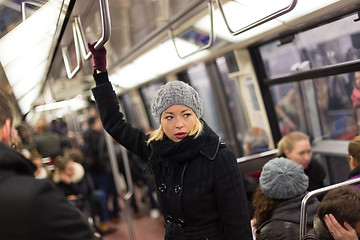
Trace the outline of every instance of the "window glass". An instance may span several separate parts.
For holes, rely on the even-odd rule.
[[[208,77],[205,64],[202,63],[188,69],[187,71],[189,78],[190,83],[198,92],[203,101],[203,106],[204,110],[203,117],[205,120],[218,135],[223,136],[223,135],[219,121],[219,115],[215,105],[214,99],[210,83],[209,77]]]
[[[352,139],[355,135],[359,133],[360,120],[360,86],[348,88],[347,82],[360,82],[360,72],[345,74],[313,79],[300,82],[280,84],[270,87],[282,135],[285,135],[290,132],[296,130],[307,132],[315,138],[319,137],[331,139]],[[355,81],[355,77],[359,80]]]
[[[244,133],[245,133],[249,126],[247,121],[245,112],[244,107],[237,93],[236,78],[228,78],[229,70],[226,57],[220,57],[216,59],[216,64],[218,68],[220,74],[220,78],[223,84],[225,91],[226,98],[229,109],[236,133],[237,139],[242,143],[242,137]],[[241,148],[243,146],[236,146]]]
[[[259,48],[262,59],[264,63],[267,76],[270,78],[289,73],[309,69],[314,69],[333,64],[342,63],[360,58],[360,32],[358,22],[353,21],[359,17],[355,14],[352,14],[337,21],[326,24],[304,32],[299,33],[294,35],[292,41],[285,43],[281,43],[282,41],[278,40],[262,46]]]
[[[147,114],[149,119],[151,128],[156,129],[160,126],[159,125],[153,117],[151,113],[151,101],[155,95],[156,91],[163,85],[167,82],[166,81],[164,78],[157,81],[150,82],[149,84],[143,86],[139,89],[140,91],[141,96],[143,100],[146,111]]]

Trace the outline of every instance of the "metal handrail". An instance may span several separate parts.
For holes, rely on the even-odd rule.
[[[73,32],[74,42],[76,56],[77,66],[73,69],[75,70],[71,70],[69,58],[68,48],[67,46],[63,46],[62,49],[62,54],[64,62],[67,75],[69,79],[73,78],[75,75],[80,69],[81,60],[80,55],[79,44],[79,40],[76,31],[76,27],[74,22],[73,21],[72,28]]]
[[[307,205],[309,200],[313,197],[315,197],[323,194],[324,193],[339,187],[356,183],[360,183],[360,177],[356,179],[350,180],[336,184],[314,190],[306,194],[303,199],[301,204],[300,223],[300,240],[306,235],[307,229],[307,223],[306,225],[307,219]]]
[[[23,22],[26,18],[26,4],[35,5],[33,6],[41,7],[44,5],[42,4],[37,2],[31,1],[25,1],[21,3],[22,16]]]
[[[291,4],[290,4],[286,7],[279,10],[267,16],[248,25],[235,31],[231,29],[226,18],[222,5],[220,1],[221,0],[216,0],[217,3],[222,16],[223,16],[224,21],[230,33],[234,36],[247,31],[258,26],[263,24],[269,21],[287,13],[294,9],[297,3],[297,0],[292,0]]]
[[[109,7],[108,0],[99,0],[101,19],[102,29],[102,33],[101,37],[96,43],[94,47],[97,50],[101,48],[110,38],[111,34],[111,23]],[[77,32],[79,37],[79,40],[81,43],[82,54],[85,60],[89,60],[91,57],[91,53],[86,51],[87,47],[84,33],[79,16],[76,16],[74,20],[77,28]]]
[[[211,28],[209,38],[209,40],[207,44],[201,47],[193,52],[183,56],[180,55],[178,50],[176,46],[175,40],[171,26],[168,30],[169,37],[170,37],[173,43],[177,54],[179,58],[183,59],[194,54],[206,49],[210,48],[213,44],[215,37],[214,37],[213,18],[213,13],[212,0],[209,0],[208,3],[208,7],[210,19],[210,24]]]
[[[131,240],[135,240],[135,236],[131,213],[130,210],[131,208],[129,203],[132,196],[133,196],[134,190],[130,167],[128,156],[125,149],[122,145],[121,148],[122,157],[125,171],[125,176],[128,188],[126,193],[122,193],[120,182],[120,174],[118,170],[118,165],[113,142],[112,138],[104,129],[105,138],[108,150],[110,161],[113,176],[117,193],[124,199],[126,205],[125,210],[130,237]]]
[[[80,48],[82,56],[85,60],[89,60],[92,56],[91,52],[89,51],[87,51],[87,44],[85,40],[85,35],[82,26],[80,16],[76,16],[75,18],[74,16],[74,21],[76,28],[76,30],[80,44]]]

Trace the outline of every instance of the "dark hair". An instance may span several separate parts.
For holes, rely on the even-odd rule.
[[[342,226],[345,221],[349,224],[354,228],[356,223],[360,220],[360,214],[359,216],[360,208],[360,191],[356,187],[352,186],[344,186],[337,188],[328,192],[320,203],[317,209],[317,215],[321,221],[324,227],[326,227],[324,220],[324,216],[331,213]]]
[[[99,117],[90,117],[88,120],[88,125],[90,126],[94,125],[96,121],[98,118]]]
[[[10,103],[7,96],[6,96],[4,92],[0,89],[0,127],[4,125],[6,120],[9,119],[12,121],[13,120],[12,111],[11,106],[10,108]]]
[[[252,205],[254,208],[254,218],[256,221],[254,224],[256,228],[259,228],[263,223],[271,218],[272,213],[283,200],[271,198],[264,194],[262,191],[260,186],[259,185],[255,192],[253,198]]]

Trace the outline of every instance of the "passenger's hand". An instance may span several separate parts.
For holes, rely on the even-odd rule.
[[[106,72],[106,50],[104,46],[103,46],[98,50],[97,51],[94,47],[96,43],[97,42],[92,42],[94,43],[87,43],[88,48],[91,53],[92,53],[93,59],[93,65],[95,70],[100,70],[98,71]]]
[[[341,226],[336,219],[332,214],[326,214],[324,218],[324,220],[331,234],[335,240],[358,240],[358,237],[356,232],[354,228],[353,228],[346,222],[344,222],[344,227]]]

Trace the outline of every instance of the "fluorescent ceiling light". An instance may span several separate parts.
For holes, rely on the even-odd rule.
[[[332,4],[340,0],[298,0],[294,9],[287,13],[266,23],[249,30],[236,36],[232,36],[228,30],[219,9],[216,9],[213,14],[214,16],[214,31],[216,36],[230,42],[238,42],[246,40],[266,32],[279,26],[301,17],[314,11]],[[229,1],[223,4],[224,13],[231,28],[233,31],[240,29],[277,11],[291,4],[291,0],[281,1],[255,0],[250,1],[240,0],[235,1]],[[208,15],[202,18],[193,25],[193,26],[206,32],[210,32],[209,19]]]
[[[142,55],[130,63],[111,74],[109,76],[110,81],[123,88],[128,89],[136,86],[174,70],[200,58],[208,54],[209,50],[204,50],[196,54],[190,56],[184,59],[180,59],[177,55],[171,40],[167,40]],[[175,38],[178,50],[183,55],[197,50],[199,46],[179,38]]]
[[[32,102],[24,101],[21,99],[35,99],[33,95],[35,92],[39,95],[39,91],[34,91],[33,89],[39,90],[38,86],[45,77],[46,66],[50,56],[49,55],[51,48],[62,4],[61,0],[50,0],[11,31],[0,39],[0,61],[3,67],[8,80],[10,84],[14,89],[14,94],[18,101],[22,112],[26,114]],[[31,94],[31,97],[26,97],[26,94]]]
[[[65,109],[66,111],[70,109],[70,110],[75,111],[86,107],[87,106],[87,102],[82,99],[82,98],[78,96],[72,99],[58,102],[56,102],[47,104],[35,107],[35,112],[40,112],[44,111],[57,110]]]

